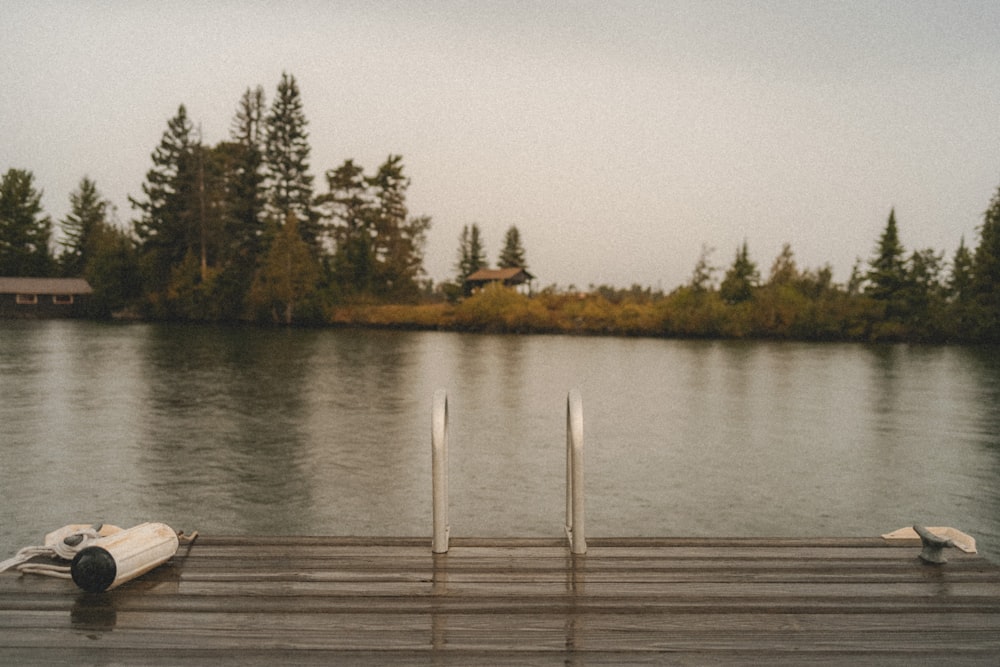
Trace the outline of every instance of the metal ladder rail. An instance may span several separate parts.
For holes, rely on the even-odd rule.
[[[586,554],[584,510],[584,486],[582,401],[579,391],[573,389],[567,396],[566,427],[567,461],[566,470],[566,533],[572,554]],[[432,491],[433,525],[432,553],[446,553],[449,549],[450,528],[448,518],[449,501],[448,496],[448,403],[446,390],[440,389],[434,393],[432,413]]]
[[[566,424],[566,532],[572,554],[585,554],[587,550],[585,532],[583,429],[582,399],[579,391],[574,389],[569,392],[567,399]]]
[[[449,538],[450,528],[448,518],[448,407],[447,392],[443,389],[439,389],[434,393],[432,415],[432,482],[433,528],[432,553],[446,553],[449,548]]]

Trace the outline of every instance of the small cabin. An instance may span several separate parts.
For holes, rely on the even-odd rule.
[[[465,293],[469,294],[492,283],[499,283],[509,287],[530,286],[530,282],[535,277],[522,267],[512,267],[510,268],[488,269],[481,269],[469,275],[465,281]]]
[[[87,297],[94,291],[85,279],[77,278],[0,277],[0,318],[46,318],[75,317],[83,314]]]

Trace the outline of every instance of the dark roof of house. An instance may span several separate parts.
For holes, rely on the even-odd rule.
[[[91,294],[93,290],[87,281],[82,278],[41,278],[19,277],[0,277],[0,293],[5,294],[72,294],[76,295]]]
[[[505,281],[520,277],[522,273],[525,279],[530,279],[534,277],[524,269],[519,267],[513,267],[511,268],[489,269],[481,269],[469,275],[466,279],[467,281],[476,282]]]

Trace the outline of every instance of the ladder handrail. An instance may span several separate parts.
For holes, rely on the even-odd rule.
[[[446,553],[449,548],[448,495],[448,405],[446,389],[437,389],[434,394],[432,416],[432,483],[433,525],[432,553]]]
[[[566,424],[567,458],[566,469],[566,532],[570,545],[571,552],[575,554],[586,554],[584,496],[583,420],[582,407],[582,399],[579,391],[574,389],[569,392],[567,399]]]
[[[565,529],[571,552],[575,554],[585,554],[587,549],[585,537],[583,431],[582,399],[578,390],[574,389],[567,395],[566,422],[566,518]],[[448,401],[446,389],[439,389],[434,392],[432,415],[432,501],[433,523],[432,553],[448,553],[450,529],[448,518],[449,505],[448,492]]]

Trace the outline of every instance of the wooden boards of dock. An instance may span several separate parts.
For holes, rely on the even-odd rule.
[[[202,537],[163,566],[110,592],[85,594],[70,582],[8,572],[0,576],[0,664],[257,665],[294,664],[380,665],[719,664],[1000,664],[1000,569],[979,556],[953,551],[946,565],[928,565],[919,560],[920,541],[869,539],[588,538],[587,554],[574,556],[561,539],[452,539],[447,554],[432,554],[428,539],[301,537]]]

